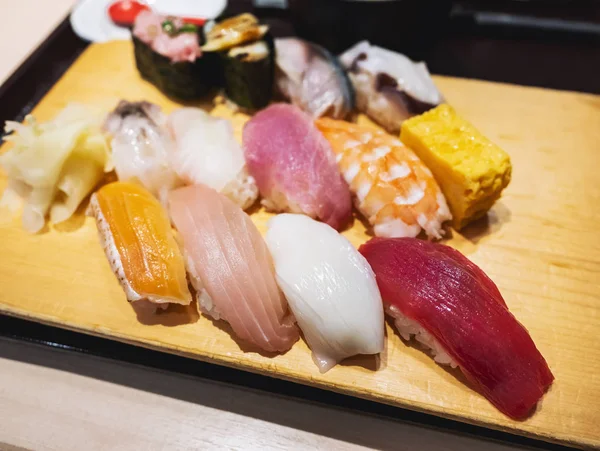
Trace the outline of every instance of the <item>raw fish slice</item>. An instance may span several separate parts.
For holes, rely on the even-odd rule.
[[[102,246],[112,269],[124,289],[128,301],[146,305],[153,304],[157,307],[166,308],[169,303],[189,305],[192,300],[188,287],[183,257],[175,240],[168,215],[156,198],[144,188],[136,184],[127,182],[114,182],[103,187],[92,195],[89,208],[90,215],[95,217]]]
[[[351,206],[350,193],[347,185],[339,173],[331,147],[314,125],[311,119],[297,107],[284,104],[275,104],[258,113],[245,125],[243,133],[243,145],[249,171],[256,181],[263,198],[262,205],[273,211],[285,211],[304,214],[327,223],[335,229],[341,229],[351,218]]]
[[[265,239],[274,260],[278,284],[284,292],[307,342],[313,353],[313,359],[321,372],[326,372],[343,359],[358,354],[376,354],[382,351],[384,346],[384,318],[381,297],[371,268],[349,241],[326,224],[320,223],[302,215],[282,214],[270,219]]]
[[[315,118],[323,116],[330,116],[336,118],[345,118],[354,106],[354,93],[351,83],[337,59],[326,50],[318,45],[295,38],[275,39],[277,69],[276,76],[276,86],[281,95]]]
[[[433,82],[424,62],[415,63],[404,55],[373,45],[366,41],[361,41],[340,56],[340,61],[347,71],[355,89],[357,109],[367,115],[393,133],[398,133],[402,122],[407,119],[417,114],[421,114],[443,102],[443,98]]]
[[[372,266],[388,313],[394,318],[401,334],[407,339],[412,335],[433,349],[439,362],[459,366],[463,372],[485,397],[501,411],[512,418],[521,419],[527,416],[554,380],[554,376],[526,330],[509,311],[495,284],[476,266],[457,251],[444,245],[408,238],[373,238],[359,249]]]
[[[182,238],[187,267],[193,284],[197,291],[198,303],[202,311],[216,319],[224,319],[229,323],[237,336],[269,352],[282,352],[287,350],[298,340],[299,332],[293,316],[289,313],[286,301],[276,284],[272,260],[265,243],[257,228],[241,208],[224,196],[204,185],[194,185],[172,191],[169,196],[169,202],[171,217]]]
[[[176,144],[173,162],[173,168],[181,179],[188,184],[202,183],[224,194],[244,209],[253,205],[258,196],[258,189],[254,180],[248,173],[245,164],[243,152],[233,133],[233,128],[229,120],[211,116],[199,108],[183,108],[174,112],[169,116],[168,125]]]
[[[164,199],[167,192],[178,184],[178,180],[169,163],[169,156],[172,151],[173,143],[165,128],[166,118],[158,106],[148,102],[130,102],[122,100],[107,118],[104,127],[106,131],[112,135],[111,146],[116,173],[120,181],[126,181],[135,179],[142,183],[146,189],[159,198]]]
[[[443,234],[442,223],[452,218],[446,201],[436,181],[429,170],[412,150],[404,146],[399,140],[382,131],[328,118],[322,118],[316,121],[316,125],[330,143],[336,155],[339,167],[355,198],[355,203],[358,209],[374,227],[374,235],[386,237],[416,237],[423,229],[430,238],[441,238]]]

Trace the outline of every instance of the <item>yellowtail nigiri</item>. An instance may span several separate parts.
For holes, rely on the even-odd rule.
[[[189,305],[192,300],[188,287],[184,260],[174,236],[167,213],[156,198],[142,186],[131,182],[116,182],[106,185],[92,195],[88,214],[95,217],[101,243],[111,267],[125,291],[128,301],[157,307],[166,308],[169,303]]]
[[[430,171],[412,150],[402,144],[400,140],[380,130],[328,118],[321,118],[316,121],[317,128],[322,132],[335,152],[338,165],[355,198],[355,205],[374,227],[375,235],[385,237],[416,237],[423,229],[429,237],[439,239],[443,235],[442,222],[452,219],[444,195]]]

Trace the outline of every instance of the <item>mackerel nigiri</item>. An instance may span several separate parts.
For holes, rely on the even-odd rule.
[[[408,238],[374,238],[359,248],[375,272],[387,313],[392,316],[401,335],[407,340],[413,335],[420,342],[431,348],[438,363],[459,366],[466,376],[493,405],[512,418],[521,419],[527,416],[554,380],[554,376],[526,330],[510,312],[497,287],[482,270],[457,251],[445,245]]]
[[[169,303],[188,305],[193,301],[188,286],[183,257],[175,240],[167,213],[155,197],[148,191],[138,184],[126,182],[116,182],[106,185],[91,196],[89,214],[95,217],[101,243],[111,267],[123,288],[129,301],[141,305],[166,308]]]
[[[444,196],[431,172],[412,150],[404,146],[400,140],[382,131],[338,120],[323,118],[316,121],[316,125],[330,143],[336,155],[339,167],[355,198],[355,203],[358,209],[374,227],[374,235],[386,237],[416,237],[423,229],[430,238],[441,238],[443,234],[442,223],[452,218]]]
[[[324,222],[336,229],[343,227],[351,218],[351,200],[348,186],[339,173],[333,152],[329,144],[313,123],[310,117],[296,106],[284,104],[275,104],[261,111],[246,123],[243,132],[243,146],[249,171],[256,181],[263,198],[263,205],[273,211],[284,211],[304,214]]]
[[[313,220],[306,216],[294,214],[281,214],[270,220],[265,240],[274,259],[277,281],[284,292],[307,342],[313,353],[313,360],[323,374],[343,359],[358,354],[379,354],[384,348],[384,316],[381,298],[373,272],[367,262],[346,238],[327,225]]]
[[[244,159],[244,155],[240,145],[235,139],[232,125],[229,120],[212,116],[200,109],[188,107],[177,110],[170,115],[167,122],[167,126],[175,142],[174,152],[172,156],[172,167],[180,178],[187,184],[201,183],[209,186],[225,195],[244,209],[250,207],[256,200],[258,196],[258,189],[254,180],[248,173]]]
[[[240,207],[223,195],[204,185],[193,185],[172,191],[169,195],[169,207],[172,220],[182,239],[187,268],[191,281],[197,292],[198,305],[202,311],[217,320],[224,319],[229,323],[237,336],[269,352],[280,352],[288,350],[299,339],[299,332],[285,300],[275,281],[273,263],[265,243],[257,228]]]

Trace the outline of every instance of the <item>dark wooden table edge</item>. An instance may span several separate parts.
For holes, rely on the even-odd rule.
[[[423,413],[412,411],[269,377],[125,344],[106,339],[44,325],[0,314],[0,337],[54,349],[58,352],[74,352],[143,366],[248,388],[316,403],[406,422],[432,428],[509,444],[524,446],[534,449],[565,450],[575,448],[468,424]],[[22,120],[44,96],[85,49],[89,45],[74,34],[67,16],[51,34],[6,80],[0,87],[0,111],[2,120]],[[50,74],[44,78],[38,76],[45,73]],[[22,361],[30,363],[27,358],[23,356]],[[101,380],[102,375],[94,375]]]

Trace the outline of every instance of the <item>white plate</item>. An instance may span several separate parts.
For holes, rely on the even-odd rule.
[[[74,8],[70,16],[71,25],[75,33],[84,40],[95,42],[104,42],[112,40],[129,39],[130,33],[128,29],[117,26],[113,23],[108,15],[107,8],[116,0],[80,0]],[[215,18],[221,14],[227,5],[227,0],[147,0],[146,3],[155,10],[163,14],[211,19]]]

